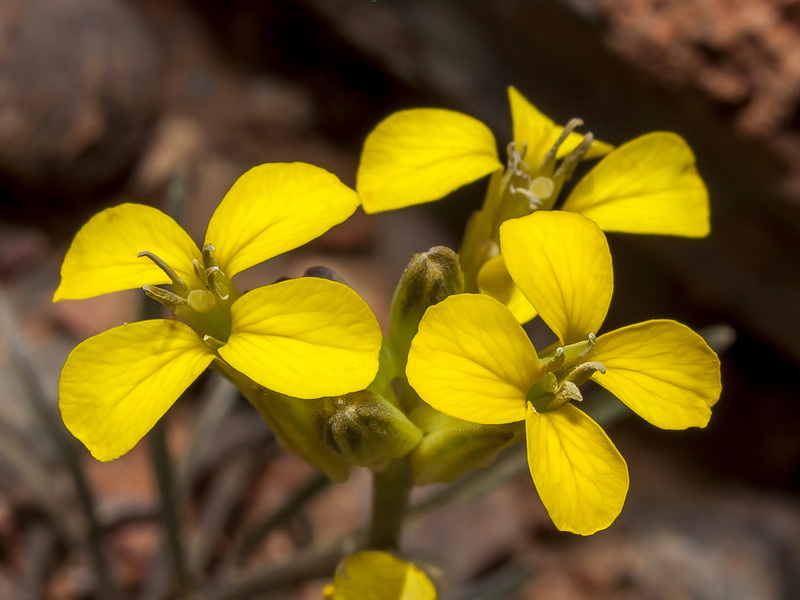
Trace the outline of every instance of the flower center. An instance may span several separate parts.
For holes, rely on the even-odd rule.
[[[585,134],[580,144],[558,161],[558,151],[569,135],[584,123],[579,119],[570,119],[553,145],[544,156],[540,164],[530,164],[524,160],[527,150],[527,142],[520,151],[512,141],[507,147],[508,161],[505,173],[504,202],[508,206],[501,211],[508,214],[506,218],[522,216],[540,209],[548,210],[553,208],[564,183],[570,179],[576,166],[584,157],[592,145],[593,137],[591,133]]]
[[[213,256],[214,247],[208,243],[202,250],[202,263],[193,259],[193,269],[201,287],[192,287],[179,276],[177,272],[159,257],[148,251],[140,252],[138,256],[150,259],[170,278],[173,290],[168,290],[150,285],[143,286],[145,294],[170,309],[174,317],[179,317],[197,332],[210,347],[218,348],[226,343],[231,333],[231,316],[230,307],[239,295],[231,281],[219,267]]]
[[[586,382],[595,372],[605,373],[605,367],[601,362],[589,360],[595,345],[595,335],[590,333],[587,340],[564,346],[557,347],[553,352],[540,357],[540,365],[543,375],[542,379],[531,387],[526,397],[526,401],[538,412],[547,412],[556,410],[569,401],[583,401],[579,386]]]

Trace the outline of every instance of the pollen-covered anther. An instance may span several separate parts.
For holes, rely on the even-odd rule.
[[[213,255],[215,248],[212,244],[205,244],[202,249],[202,255],[203,265],[207,272],[210,268],[218,266],[216,260]]]
[[[178,275],[176,271],[169,266],[165,261],[151,252],[147,251],[142,251],[137,254],[137,257],[145,257],[149,259],[161,269],[169,278],[178,294],[184,294],[189,289],[183,279]]]
[[[552,355],[541,359],[539,363],[540,369],[543,373],[552,373],[559,370],[564,366],[566,358],[566,354],[563,347],[558,347]]]
[[[147,296],[157,301],[174,312],[177,311],[178,307],[186,305],[188,300],[170,291],[152,285],[146,284],[142,289]]]
[[[560,406],[570,401],[582,402],[583,397],[577,385],[570,381],[563,381],[556,390],[555,395],[555,405]]]
[[[507,154],[508,158],[507,167],[508,172],[520,176],[529,176],[529,166],[524,162],[523,157],[527,151],[527,142],[523,143],[521,152],[517,150],[515,141],[511,141],[507,146]]]
[[[551,148],[546,153],[541,166],[543,168],[548,165],[552,166],[555,162],[559,149],[568,136],[579,126],[583,125],[583,121],[578,118],[572,118],[565,126]]]
[[[578,386],[579,386],[589,380],[594,373],[599,372],[605,375],[606,369],[603,363],[596,361],[589,361],[580,364],[570,371],[570,372],[563,380],[571,382]]]

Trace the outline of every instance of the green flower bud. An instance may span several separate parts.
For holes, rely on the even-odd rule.
[[[412,339],[416,334],[420,320],[428,307],[438,303],[448,296],[462,292],[464,288],[464,279],[457,254],[447,247],[437,246],[424,253],[417,254],[412,259],[403,274],[394,295],[391,312],[390,343],[392,354],[399,373],[404,373],[407,358]]]
[[[482,425],[461,420],[444,414],[427,405],[421,405],[411,413],[411,419],[425,431],[425,436],[411,454],[414,485],[423,485],[452,481],[470,472],[490,465],[496,458],[499,452],[522,438],[524,431],[522,425],[518,423],[499,425]]]
[[[379,472],[389,465],[390,461],[406,455],[422,440],[422,431],[413,424],[399,409],[383,398],[366,390],[338,397],[324,398],[318,417],[322,440],[332,449],[353,465],[364,466]]]

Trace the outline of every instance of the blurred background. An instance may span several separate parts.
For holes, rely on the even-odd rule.
[[[630,465],[632,485],[626,508],[612,528],[586,539],[555,531],[513,454],[484,476],[453,489],[422,489],[404,540],[408,555],[437,573],[445,599],[788,600],[800,595],[800,0],[539,0],[0,0],[0,599],[169,598],[319,598],[339,548],[369,509],[369,475],[357,470],[345,486],[328,487],[299,459],[283,454],[244,400],[215,378],[201,379],[177,405],[158,434],[174,459],[160,487],[153,470],[160,443],[144,443],[116,462],[99,464],[60,428],[56,407],[58,373],[68,352],[79,340],[138,317],[142,294],[138,291],[52,305],[63,253],[80,225],[101,208],[130,201],[160,206],[177,197],[184,206],[180,220],[199,241],[209,216],[232,182],[251,165],[279,161],[306,161],[325,167],[353,186],[362,139],[379,120],[400,108],[434,106],[464,111],[491,125],[501,147],[511,138],[506,86],[513,85],[558,123],[578,115],[598,138],[616,145],[650,130],[674,130],[689,140],[712,197],[712,235],[703,240],[610,235],[617,282],[607,329],[651,318],[675,318],[712,336],[722,349],[723,395],[707,429],[667,433],[636,419],[619,419],[608,431]],[[243,289],[323,263],[337,271],[366,298],[385,325],[392,290],[410,255],[440,244],[457,246],[464,221],[482,200],[483,180],[437,203],[382,215],[357,215],[309,245],[241,275]]]

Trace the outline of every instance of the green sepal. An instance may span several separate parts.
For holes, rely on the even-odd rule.
[[[318,424],[323,405],[327,399],[299,399],[287,396],[262,387],[231,367],[220,358],[212,364],[236,385],[245,397],[250,401],[273,432],[278,443],[283,449],[299,455],[330,478],[333,482],[340,483],[348,480],[351,464],[322,441]]]
[[[461,420],[444,414],[423,403],[411,413],[411,419],[424,430],[425,435],[419,444],[410,455],[415,485],[425,485],[442,482],[450,482],[472,471],[483,468],[493,463],[499,452],[516,442],[524,438],[524,427],[519,423],[496,425],[482,425]]]
[[[392,302],[389,341],[391,355],[395,362],[397,373],[404,373],[409,350],[412,339],[416,335],[419,323],[427,308],[443,300],[450,295],[460,293],[464,290],[464,278],[457,254],[449,248],[437,245],[426,252],[415,255],[406,268],[396,289]]]
[[[422,431],[407,418],[402,412],[386,399],[367,390],[363,390],[338,397],[324,398],[318,417],[322,438],[329,448],[339,454],[352,465],[367,467],[377,472],[386,468],[392,460],[407,455],[422,439]]]

